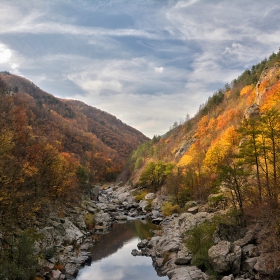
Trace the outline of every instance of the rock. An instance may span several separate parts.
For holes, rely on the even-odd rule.
[[[54,280],[56,280],[60,279],[61,274],[62,274],[60,270],[52,270],[52,276]]]
[[[142,256],[142,253],[136,249],[133,249],[131,253],[133,256]]]
[[[180,244],[177,240],[173,240],[169,241],[169,239],[166,244],[163,246],[162,251],[165,252],[178,252],[180,245]]]
[[[106,197],[100,196],[98,196],[98,201],[102,203],[107,203],[108,202]]]
[[[101,211],[102,212],[97,213],[95,219],[96,223],[104,223],[111,222],[111,218],[109,214],[107,213],[105,213]]]
[[[216,245],[211,247],[208,252],[209,258],[210,263],[213,270],[219,273],[225,273],[230,272],[234,274],[235,274],[239,273],[240,269],[241,261],[241,247],[227,241],[221,241]]]
[[[168,278],[169,276],[171,280],[204,280],[208,279],[207,275],[201,271],[201,270],[194,266],[186,266],[182,267],[179,267],[175,269],[175,270],[168,274]]]
[[[245,236],[241,239],[235,241],[234,244],[235,244],[242,247],[253,241],[255,237],[254,236],[254,232],[250,230],[246,232]]]
[[[151,200],[155,199],[155,194],[153,193],[148,193],[145,197],[146,200]]]
[[[277,269],[278,270],[279,270],[280,264],[280,252],[269,252],[271,253],[266,253],[259,256],[255,265],[254,264],[254,269],[261,274],[269,275],[273,275]]]
[[[131,196],[129,192],[126,192],[122,193],[116,198],[121,202],[127,201],[128,197],[132,197]]]
[[[148,204],[149,203],[145,200],[141,200],[139,203],[139,207],[141,208],[143,212],[146,212],[145,208]]]
[[[228,276],[224,276],[221,280],[234,280],[234,278],[233,274],[232,274]]]
[[[198,213],[198,208],[199,207],[195,206],[190,208],[186,211],[189,213],[194,214]]]
[[[151,243],[146,239],[144,239],[140,241],[137,245],[137,246],[139,249],[146,248],[151,248]]]
[[[80,230],[80,229],[73,224],[70,220],[66,219],[65,220],[65,224],[64,222],[63,226],[65,230],[65,240],[66,240],[70,243],[75,242],[73,241],[78,241],[79,244],[81,240],[84,235]]]
[[[248,120],[255,117],[259,117],[260,115],[260,108],[258,104],[252,104],[251,106],[247,108],[244,114],[244,118],[247,120]]]
[[[256,257],[252,258],[249,258],[242,262],[241,269],[243,271],[251,271],[253,270],[255,265],[257,262],[258,258]]]
[[[257,248],[256,246],[252,244],[249,244],[245,246],[242,249],[242,255],[248,257],[253,258],[251,257],[256,257],[257,255]]]
[[[185,208],[188,209],[189,209],[189,208],[197,206],[197,202],[193,201],[188,201],[187,203],[186,201]]]
[[[121,220],[127,220],[127,216],[121,214],[116,216],[115,215],[115,219],[120,221]]]
[[[159,218],[152,219],[152,223],[158,225],[163,221],[163,219],[159,217]]]
[[[185,265],[189,264],[192,258],[190,255],[182,255],[178,257],[177,257],[175,261],[175,264],[178,265]]]
[[[78,273],[78,269],[76,265],[76,264],[71,263],[67,263],[65,267],[65,273],[68,275],[76,277]]]
[[[91,200],[97,200],[97,198],[99,194],[101,187],[102,186],[95,186],[91,189],[90,194],[90,196]]]

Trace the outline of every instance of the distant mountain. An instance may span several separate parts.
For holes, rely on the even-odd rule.
[[[52,142],[59,142],[61,151],[72,153],[82,165],[87,167],[92,181],[109,180],[113,180],[121,170],[126,159],[132,151],[140,144],[148,140],[142,133],[127,125],[110,114],[88,105],[80,101],[60,99],[42,90],[30,81],[24,78],[4,72],[2,78],[10,89],[14,89],[15,100],[16,104],[24,109],[35,138]]]

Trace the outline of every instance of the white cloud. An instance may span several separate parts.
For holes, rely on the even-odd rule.
[[[162,73],[164,69],[164,67],[156,67],[154,68],[155,72],[160,73]]]
[[[0,63],[5,63],[9,62],[12,56],[12,51],[4,45],[2,44],[0,44]]]
[[[199,1],[195,0],[183,1],[132,1],[128,4],[125,0],[111,1],[86,1],[48,1],[34,0],[17,2],[2,0],[0,8],[0,40],[6,44],[0,44],[0,62],[5,70],[20,71],[44,89],[43,85],[52,89],[54,94],[79,99],[119,117],[125,122],[139,129],[149,136],[165,133],[171,124],[188,114],[194,115],[200,104],[206,101],[209,95],[238,76],[242,71],[266,57],[274,51],[278,51],[280,34],[279,12],[280,8],[279,1],[271,0],[269,6],[265,0],[255,1]],[[99,21],[94,23],[90,21],[93,17],[91,13],[99,13],[105,16],[111,24],[102,26]],[[118,24],[123,15],[130,19],[118,28],[110,28],[114,22],[114,16],[118,16]],[[61,9],[55,9],[58,3]]]

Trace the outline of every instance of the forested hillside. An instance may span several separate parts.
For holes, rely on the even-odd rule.
[[[131,174],[130,180],[136,185],[156,191],[161,189],[171,196],[172,207],[183,207],[188,200],[206,201],[209,195],[219,192],[221,186],[229,191],[232,204],[242,213],[247,209],[259,207],[268,207],[275,210],[279,207],[280,183],[280,167],[279,163],[280,151],[280,55],[279,52],[242,73],[239,77],[216,92],[201,107],[194,118],[187,118],[184,124],[173,127],[166,135],[155,137],[150,141],[141,145],[133,153],[128,164],[128,169]]]
[[[128,155],[141,143],[148,139],[143,134],[123,123],[115,117],[109,114],[78,101],[59,99],[43,91],[28,80],[2,71],[0,78],[0,182],[0,202],[1,224],[10,224],[12,220],[19,224],[24,223],[25,228],[32,219],[44,212],[51,205],[59,206],[72,202],[78,201],[82,193],[94,183],[113,181],[120,172]]]

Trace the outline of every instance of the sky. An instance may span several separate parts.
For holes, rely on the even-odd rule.
[[[184,121],[187,114],[194,117],[200,105],[210,96],[245,71],[280,49],[280,0],[238,0],[234,1],[210,0],[67,0],[0,0],[0,71],[5,71],[28,78],[42,89],[58,97],[76,99],[114,115],[125,123],[136,128],[149,137],[166,133],[174,122]]]

